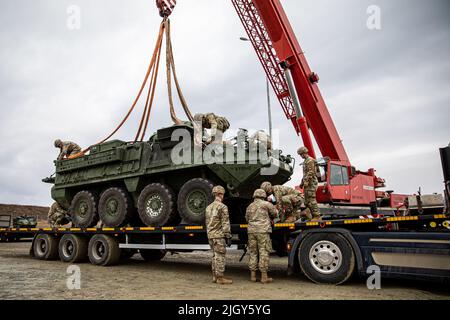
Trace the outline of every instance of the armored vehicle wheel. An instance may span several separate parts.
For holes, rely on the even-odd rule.
[[[33,253],[35,258],[42,260],[53,260],[57,259],[58,255],[58,247],[59,239],[51,235],[45,234],[38,234],[33,242]]]
[[[167,225],[168,223],[172,222],[176,215],[175,204],[175,197],[173,192],[165,185],[157,183],[154,183],[147,186],[141,193],[138,199],[138,210],[140,218],[145,225],[156,227]]]
[[[214,201],[214,198],[212,194],[212,190],[214,186],[213,183],[208,180],[200,178],[195,178],[185,183],[180,190],[178,197],[178,211],[183,220],[184,223],[191,224],[199,224],[203,225],[205,222],[205,215],[206,207]]]
[[[164,250],[146,250],[140,249],[142,250],[139,250],[141,257],[146,261],[158,261],[162,259],[166,255],[166,251]]]
[[[110,227],[112,228],[124,226],[129,220],[133,212],[134,206],[132,200],[126,191],[121,188],[112,187],[106,190],[102,193],[99,202],[98,210],[100,219],[106,227]]]
[[[76,263],[86,261],[88,254],[88,240],[85,238],[77,235],[71,234],[65,234],[61,239],[59,243],[59,256],[62,262]]]
[[[108,266],[117,264],[119,262],[121,255],[121,251],[118,242],[113,237],[102,234],[98,234],[93,236],[89,242],[88,250],[88,254],[90,262],[95,265],[102,266]]]
[[[76,194],[72,201],[69,209],[69,213],[72,219],[74,226],[81,228],[87,228],[92,227],[96,225],[99,219],[97,209],[97,197],[92,193],[88,191],[81,191]]]
[[[298,255],[301,269],[306,276],[314,282],[325,284],[333,284],[337,285],[343,283],[349,279],[353,273],[355,266],[355,255],[351,246],[347,240],[342,236],[338,234],[324,233],[316,233],[308,236],[301,243]]]

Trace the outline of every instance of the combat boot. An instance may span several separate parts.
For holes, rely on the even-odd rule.
[[[261,283],[265,284],[272,283],[273,281],[273,279],[268,277],[268,276],[267,272],[261,272]]]
[[[234,282],[230,279],[228,279],[222,276],[217,276],[217,280],[216,283],[219,284],[224,285],[231,284]]]
[[[250,281],[255,282],[257,282],[256,273],[256,271],[251,271],[251,277]]]
[[[217,278],[215,272],[212,272],[212,283],[216,283],[217,282]]]

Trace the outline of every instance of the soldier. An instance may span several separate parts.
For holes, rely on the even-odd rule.
[[[249,268],[251,272],[251,281],[256,283],[256,271],[259,269],[261,273],[261,283],[265,284],[273,282],[273,279],[268,277],[269,260],[269,256],[272,250],[271,236],[272,230],[272,220],[278,216],[278,212],[275,207],[269,202],[265,201],[267,195],[265,191],[261,189],[257,189],[253,194],[254,202],[246,209],[246,219],[248,223],[248,246],[250,257],[249,264]]]
[[[206,145],[213,143],[220,144],[222,143],[222,138],[223,134],[230,128],[230,124],[228,120],[224,117],[218,116],[213,113],[209,113],[205,114],[196,114],[194,117],[194,122],[201,124],[203,129],[211,129],[210,136],[206,138]]]
[[[264,150],[266,151],[268,155],[272,155],[273,148],[272,145],[272,137],[265,132],[266,131],[260,130],[255,133],[249,138],[249,144],[250,150],[253,152],[257,152],[259,148],[259,151]]]
[[[60,149],[60,153],[57,159],[59,160],[63,160],[64,158],[68,158],[72,156],[74,156],[82,152],[80,146],[73,142],[68,141],[64,142],[59,139],[56,139],[54,143],[55,148],[59,148]]]
[[[271,182],[262,182],[261,189],[265,191],[267,195],[274,195],[278,209],[281,211],[280,218],[281,222],[294,222],[300,218],[301,207],[303,203],[303,198],[300,192],[292,188],[287,186],[278,185],[272,186]]]
[[[67,211],[62,208],[57,202],[54,202],[50,208],[49,212],[48,213],[48,221],[52,227],[59,227],[68,223],[69,221],[67,218]]]
[[[228,208],[223,202],[225,190],[222,186],[215,186],[212,191],[215,198],[214,202],[206,208],[206,226],[209,243],[213,251],[212,264],[212,278],[214,283],[221,284],[232,284],[233,281],[224,277],[225,267],[226,247],[231,245],[231,234]]]
[[[308,208],[313,219],[319,221],[321,218],[316,198],[316,194],[318,186],[317,171],[317,164],[316,160],[312,158],[308,155],[309,151],[306,147],[303,147],[298,150],[298,154],[304,159],[303,168],[303,178],[300,187],[304,189],[305,199],[305,206]]]

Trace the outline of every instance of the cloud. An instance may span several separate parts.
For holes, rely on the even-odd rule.
[[[74,140],[85,146],[95,143],[111,131],[127,111],[138,90],[150,58],[160,20],[152,1],[87,0],[61,1],[44,0],[38,2],[20,1],[0,3],[0,133],[4,148],[0,156],[0,202],[48,205],[51,201],[48,186],[39,180],[52,173],[56,151],[52,145],[54,138]],[[326,0],[310,1],[284,0],[283,4],[312,68],[321,76],[320,86],[353,164],[362,170],[374,166],[387,181],[390,189],[407,193],[414,192],[420,184],[428,192],[440,192],[442,176],[437,148],[449,143],[450,131],[447,122],[450,117],[449,104],[450,65],[448,59],[450,31],[448,17],[450,5],[445,0],[419,1]],[[186,97],[193,112],[212,112],[225,115],[230,119],[234,128],[245,127],[255,129],[268,127],[264,73],[249,43],[238,41],[245,33],[229,0],[181,0],[172,18],[173,39],[177,70]],[[301,143],[272,95],[273,122],[280,135],[281,146],[285,154],[294,154]],[[149,132],[170,124],[163,71],[159,83]],[[369,31],[366,27],[367,5],[379,4],[382,14],[382,31]],[[81,29],[72,31],[67,28],[67,7],[77,4],[81,10]],[[116,137],[128,141],[134,137],[138,116],[137,112]],[[299,183],[301,173],[298,167],[290,184]]]

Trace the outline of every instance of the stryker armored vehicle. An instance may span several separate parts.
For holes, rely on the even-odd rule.
[[[74,226],[84,228],[94,227],[100,219],[105,227],[119,227],[127,225],[160,227],[166,225],[186,224],[203,225],[205,209],[214,200],[211,192],[214,185],[222,185],[227,191],[225,202],[229,208],[231,222],[236,223],[244,222],[245,210],[254,190],[258,188],[263,181],[269,181],[275,184],[284,184],[289,180],[293,172],[292,157],[283,155],[279,150],[265,150],[266,159],[253,159],[252,148],[264,146],[248,138],[245,130],[241,130],[233,143],[226,143],[218,150],[214,148],[212,154],[227,161],[206,161],[203,155],[209,147],[200,146],[200,162],[196,157],[193,126],[187,125],[176,125],[158,130],[148,141],[132,143],[116,140],[92,146],[89,154],[73,159],[55,161],[56,173],[54,178],[42,180],[54,184],[51,192],[52,198],[69,211]],[[174,131],[187,133],[188,144],[179,151],[180,139],[172,139]],[[189,160],[179,164],[173,161],[173,153]],[[268,169],[268,176],[261,172]]]

